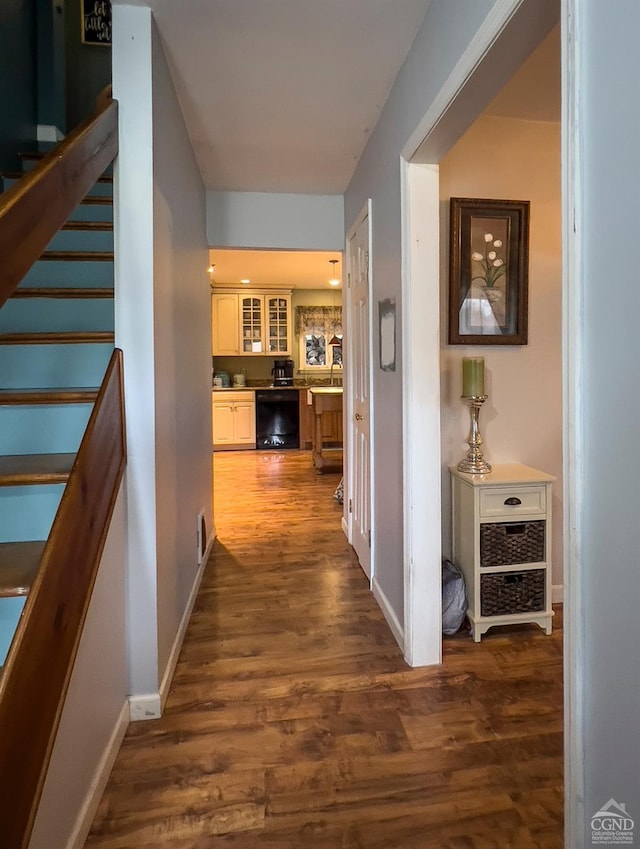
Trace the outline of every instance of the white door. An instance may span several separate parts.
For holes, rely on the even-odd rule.
[[[371,469],[370,410],[370,326],[369,303],[369,216],[364,215],[348,242],[348,255],[349,343],[351,390],[351,421],[346,424],[351,430],[350,436],[351,454],[349,461],[349,508],[351,512],[351,541],[365,574],[372,580],[371,537]]]

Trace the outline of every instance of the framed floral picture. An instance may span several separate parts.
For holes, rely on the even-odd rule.
[[[529,201],[458,198],[450,198],[449,344],[514,345],[526,345],[528,330],[528,271]]]

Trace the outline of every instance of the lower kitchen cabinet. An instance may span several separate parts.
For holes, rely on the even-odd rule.
[[[213,431],[213,447],[217,450],[246,448],[250,449],[256,447],[255,402],[255,393],[251,391],[223,391],[214,393],[212,405]]]
[[[300,449],[312,449],[315,435],[315,418],[309,389],[300,390]],[[341,446],[343,441],[342,409],[334,411],[324,411],[321,424],[323,445],[331,446]]]
[[[454,562],[464,574],[468,603],[468,616],[474,641],[478,642],[486,631],[493,626],[521,623],[536,623],[550,635],[552,628],[551,539],[552,487],[553,476],[527,466],[515,465],[495,466],[490,474],[476,475],[461,472],[454,467],[450,467],[452,490],[452,554]]]

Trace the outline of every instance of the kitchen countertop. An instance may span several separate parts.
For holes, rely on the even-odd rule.
[[[288,390],[311,391],[315,393],[334,394],[341,394],[344,388],[340,386],[316,386],[312,385],[274,386],[267,385],[265,386],[241,386],[219,387],[212,387],[212,392],[247,391],[267,391],[271,390],[276,391],[283,390]]]
[[[319,386],[317,387],[308,387],[308,391],[315,395],[336,395],[343,394],[343,386]]]

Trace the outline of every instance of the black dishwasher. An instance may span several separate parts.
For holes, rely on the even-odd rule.
[[[299,393],[297,389],[273,389],[264,391],[257,390],[255,394],[256,404],[256,449],[299,449]]]

